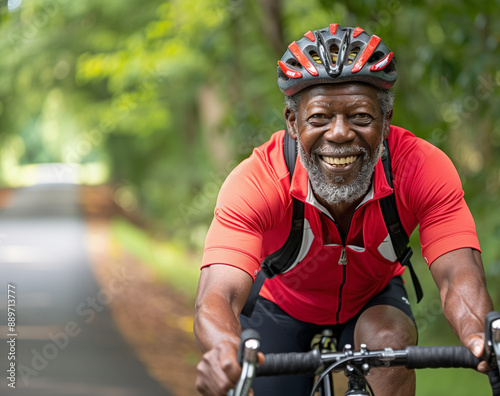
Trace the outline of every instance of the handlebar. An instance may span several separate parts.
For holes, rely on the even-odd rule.
[[[436,368],[470,368],[475,369],[481,360],[474,356],[465,346],[441,346],[427,347],[411,346],[403,350],[393,350],[389,348],[376,351],[370,351],[362,347],[361,351],[353,351],[348,348],[346,352],[321,353],[317,348],[305,353],[291,353],[267,354],[265,363],[257,369],[257,376],[304,375],[313,374],[323,366],[336,364],[336,368],[344,368],[348,363],[367,364],[371,367],[405,366],[409,369]]]
[[[243,332],[239,355],[244,356],[242,366],[243,371],[237,386],[231,396],[246,396],[248,391],[255,376],[306,375],[318,374],[319,371],[323,371],[319,378],[323,378],[325,374],[333,370],[344,369],[354,366],[359,368],[359,372],[366,374],[371,367],[405,366],[409,369],[438,368],[467,368],[476,369],[479,363],[483,360],[487,362],[491,369],[488,373],[493,396],[500,396],[500,313],[495,311],[488,314],[486,318],[485,335],[485,353],[482,359],[475,357],[465,346],[435,346],[431,347],[415,346],[410,346],[403,350],[395,350],[388,348],[383,350],[371,351],[362,345],[360,351],[355,351],[348,345],[343,352],[331,352],[323,353],[316,348],[304,353],[289,353],[267,354],[265,363],[258,367],[256,358],[260,344],[260,338],[255,330]],[[251,344],[251,340],[257,341]]]

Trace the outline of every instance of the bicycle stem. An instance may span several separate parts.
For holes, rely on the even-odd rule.
[[[378,360],[372,360],[370,366],[375,367],[397,365],[403,365],[406,361],[407,356],[405,350],[394,350],[391,348],[386,348],[382,351],[371,351],[365,350],[361,352],[353,352],[351,356],[355,359],[359,358],[361,360],[364,358],[378,357]],[[331,362],[337,361],[339,358],[339,354],[334,352],[330,353],[326,353],[322,354],[321,358],[323,362],[327,364]],[[377,364],[378,361],[381,364]]]

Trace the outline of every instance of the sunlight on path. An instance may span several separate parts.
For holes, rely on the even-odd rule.
[[[0,382],[0,394],[5,394],[8,382],[17,396],[108,396],[171,395],[149,376],[116,329],[107,306],[110,295],[99,289],[91,271],[84,245],[85,226],[78,205],[77,186],[69,183],[70,179],[61,179],[56,184],[52,178],[54,169],[41,167],[39,180],[40,184],[15,191],[9,206],[0,212],[0,334],[0,368],[5,374],[9,364],[6,345],[14,352],[16,375]],[[7,326],[7,290],[15,291],[15,315],[8,324],[16,324],[12,328]],[[128,274],[117,271],[116,284],[126,285]]]

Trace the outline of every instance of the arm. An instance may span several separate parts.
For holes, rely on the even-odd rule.
[[[204,395],[226,395],[229,390],[234,387],[241,371],[237,358],[237,351],[239,346],[241,329],[239,316],[250,291],[253,281],[247,273],[237,268],[226,265],[212,265],[202,269],[197,293],[194,326],[195,337],[203,353],[203,357],[197,367],[198,373],[196,384],[197,390]]]
[[[486,314],[493,309],[492,301],[486,287],[486,280],[480,253],[476,250],[467,248],[452,251],[441,256],[434,261],[430,268],[434,279],[439,289],[444,313],[450,325],[463,344],[467,347],[478,357],[482,355],[484,347],[484,322]],[[480,364],[481,371],[485,368]]]
[[[196,340],[203,353],[202,361],[198,364],[197,390],[205,395],[223,395],[234,386],[241,371],[237,358],[241,328],[239,316],[250,292],[253,282],[252,276],[260,267],[260,260],[285,241],[289,231],[292,209],[292,200],[289,193],[290,186],[287,168],[281,150],[283,137],[282,132],[274,135],[270,141],[259,148],[255,149],[253,154],[235,168],[224,182],[219,193],[213,219],[206,240],[197,295],[194,328]],[[268,237],[268,244],[264,243],[264,234],[272,230],[277,237]]]

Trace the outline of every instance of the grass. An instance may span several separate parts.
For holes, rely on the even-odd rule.
[[[417,396],[434,396],[447,395],[460,396],[483,395],[491,395],[491,389],[487,376],[469,369],[429,369],[417,371]]]
[[[136,227],[127,221],[122,219],[114,219],[111,224],[111,235],[123,248],[145,264],[152,268],[160,280],[165,282],[175,290],[185,295],[190,299],[194,300],[199,276],[199,271],[200,259],[189,255],[181,245],[174,242],[159,241],[155,239],[146,232]]]

